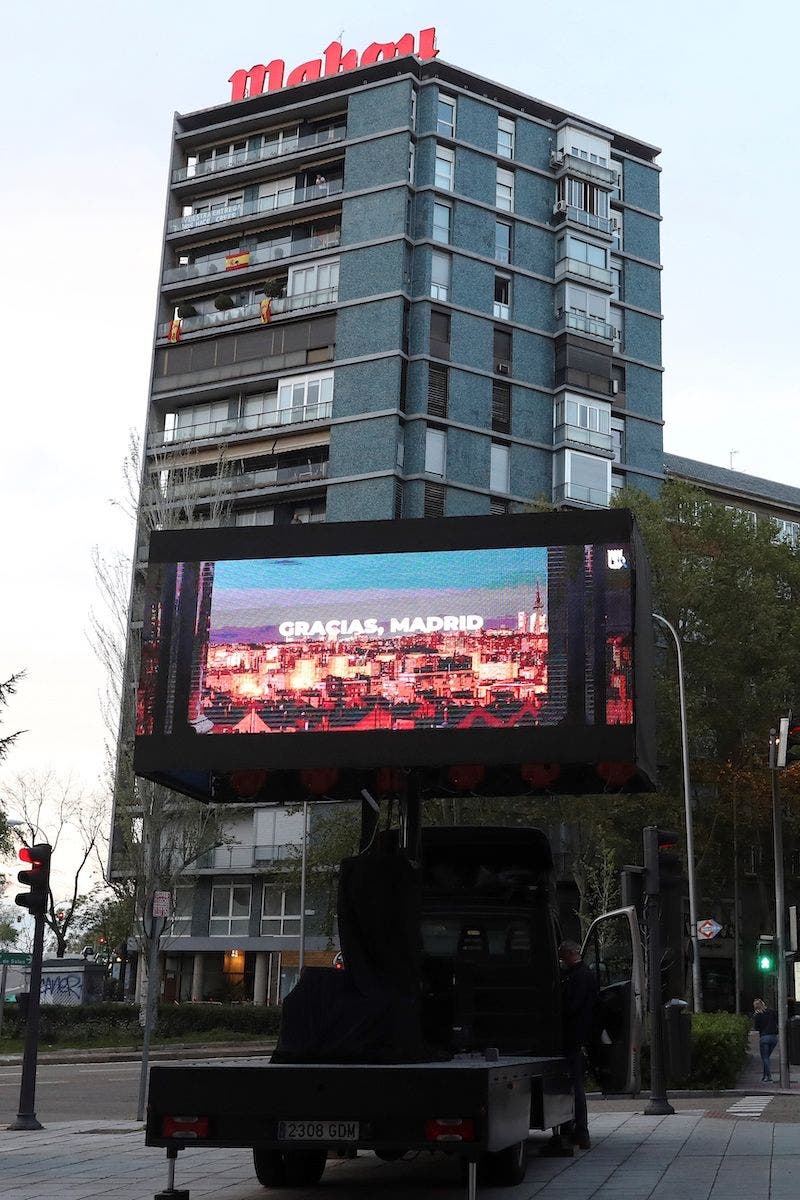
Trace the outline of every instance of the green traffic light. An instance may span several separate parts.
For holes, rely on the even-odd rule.
[[[764,954],[759,956],[758,963],[759,970],[764,971],[770,971],[773,967],[773,963],[772,958],[768,955]]]

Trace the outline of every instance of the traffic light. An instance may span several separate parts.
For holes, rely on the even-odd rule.
[[[763,973],[768,973],[774,971],[775,967],[774,936],[770,935],[761,935],[758,942],[756,964],[759,971]]]
[[[15,904],[28,909],[35,916],[42,916],[46,913],[49,891],[51,845],[44,843],[23,847],[19,850],[19,858],[28,868],[18,872],[17,878],[20,883],[29,887],[29,891],[18,893],[15,897]]]
[[[682,881],[682,865],[677,849],[679,833],[650,826],[643,829],[645,891],[647,895],[659,895],[664,891],[678,887]]]
[[[786,756],[786,765],[791,766],[800,762],[800,720],[796,719],[790,720],[787,733]]]

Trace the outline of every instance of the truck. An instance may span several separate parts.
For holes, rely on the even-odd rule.
[[[573,1118],[573,1094],[567,1061],[562,1054],[561,989],[551,847],[544,831],[528,827],[442,826],[416,827],[407,819],[387,835],[362,826],[362,851],[341,865],[338,921],[344,968],[307,968],[285,1002],[278,1044],[271,1061],[259,1057],[152,1066],[145,1128],[147,1145],[167,1149],[171,1189],[178,1152],[195,1146],[252,1148],[256,1178],[268,1189],[312,1186],[321,1181],[329,1156],[369,1152],[389,1161],[413,1150],[446,1154],[459,1162],[471,1200],[480,1180],[499,1186],[519,1184],[526,1174],[528,1132],[556,1130]],[[623,907],[593,922],[583,944],[583,957],[598,978],[600,1030],[591,1066],[604,1091],[635,1094],[639,1088],[644,995],[642,950],[636,909]]]

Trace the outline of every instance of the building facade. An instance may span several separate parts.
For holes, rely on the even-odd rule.
[[[662,446],[658,152],[655,147],[434,59],[406,56],[174,118],[148,421],[146,470],[170,519],[248,525],[504,513],[536,503],[604,507],[623,484],[655,492],[662,477]],[[216,995],[234,975],[256,1002],[278,997],[296,943],[297,897],[274,879],[275,860],[259,861],[257,847],[297,841],[289,817],[270,843],[259,828],[267,816],[251,810],[231,817],[237,845],[219,848],[178,893],[176,922],[165,945],[167,985],[177,997]],[[246,71],[237,94],[249,92]]]

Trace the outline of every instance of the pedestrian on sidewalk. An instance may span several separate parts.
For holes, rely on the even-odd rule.
[[[575,1115],[572,1139],[579,1149],[589,1150],[591,1146],[588,1129],[588,1122],[584,1080],[584,1048],[589,1048],[592,1043],[598,994],[596,976],[583,961],[580,947],[576,942],[564,941],[558,951],[563,970],[563,980],[562,985],[564,1050],[569,1066],[574,1095]]]
[[[770,1063],[770,1057],[778,1041],[778,1017],[775,1010],[768,1008],[762,999],[756,998],[753,1002],[753,1025],[759,1036],[759,1045],[762,1063],[762,1082],[772,1082]]]

